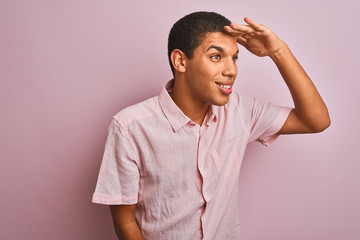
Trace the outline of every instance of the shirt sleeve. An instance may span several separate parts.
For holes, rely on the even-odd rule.
[[[95,191],[92,200],[95,203],[111,205],[118,205],[123,204],[128,205],[137,203],[138,198],[139,180],[139,169],[133,149],[134,149],[131,139],[125,127],[124,127],[114,118],[109,125],[108,134],[99,174]]]
[[[266,146],[268,146],[272,143],[277,139],[279,135],[277,133],[281,128],[285,122],[292,108],[273,104],[258,99],[254,99],[252,111],[251,116],[251,129],[250,133],[249,142],[256,141],[261,143]]]

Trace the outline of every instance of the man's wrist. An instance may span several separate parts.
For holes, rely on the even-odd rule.
[[[270,58],[276,63],[278,63],[282,59],[290,54],[291,56],[291,52],[288,46],[285,42],[281,41],[281,47],[275,52],[269,55]]]

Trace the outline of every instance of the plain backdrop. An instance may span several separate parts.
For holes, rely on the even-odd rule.
[[[243,17],[248,16],[271,28],[286,42],[313,80],[328,106],[332,121],[331,127],[321,134],[282,136],[269,149],[256,142],[249,145],[241,170],[240,216],[244,240],[340,240],[354,240],[360,237],[360,203],[358,141],[360,117],[359,108],[359,22],[357,1],[321,0],[306,1],[302,0],[204,1],[174,1],[56,0],[0,0],[0,219],[0,240],[28,239],[41,240],[115,239],[108,207],[91,203],[104,148],[108,125],[113,115],[125,107],[159,94],[164,84],[172,77],[167,58],[167,36],[173,23],[188,13],[201,10],[220,12],[234,22],[243,22]],[[237,92],[267,100],[282,105],[293,106],[290,94],[271,59],[253,56],[241,47],[238,65],[239,71],[235,88]]]

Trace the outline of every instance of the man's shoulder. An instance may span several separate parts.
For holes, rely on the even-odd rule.
[[[159,105],[158,96],[154,97],[150,98],[143,101],[127,107],[123,109],[114,115],[113,118],[114,119],[120,123],[126,125],[130,123],[135,120],[144,119],[142,118],[150,117],[162,111]]]
[[[245,109],[252,108],[254,105],[255,98],[246,95],[240,94],[236,92],[233,92],[230,96],[228,105],[231,107],[236,107],[241,109]]]

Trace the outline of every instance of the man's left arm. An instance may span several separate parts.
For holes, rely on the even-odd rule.
[[[245,21],[249,25],[244,25],[232,23],[224,28],[229,33],[237,38],[237,42],[243,46],[252,53],[258,56],[268,56],[274,61],[290,91],[294,102],[295,107],[290,113],[285,123],[278,133],[279,134],[310,133],[320,132],[326,129],[330,124],[330,117],[326,106],[315,86],[309,77],[294,56],[285,42],[280,39],[268,28],[246,17]]]

